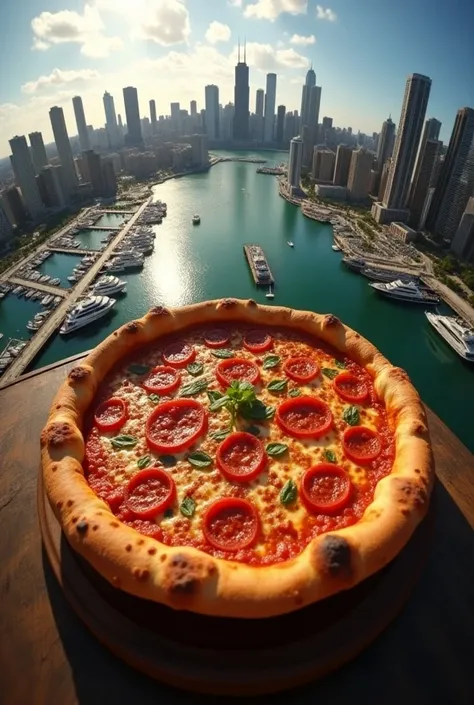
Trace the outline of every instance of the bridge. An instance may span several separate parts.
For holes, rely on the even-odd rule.
[[[41,291],[47,294],[58,295],[62,297],[66,297],[70,291],[59,286],[51,286],[46,283],[42,283],[34,281],[24,279],[20,277],[12,277],[8,280],[13,284],[18,285],[25,286],[29,288]]]

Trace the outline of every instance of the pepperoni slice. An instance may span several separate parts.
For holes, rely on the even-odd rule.
[[[221,329],[215,329],[205,333],[204,340],[207,346],[214,349],[221,348],[227,346],[230,342],[230,338],[229,334],[225,331]]]
[[[234,497],[227,497],[215,501],[208,507],[203,516],[202,529],[205,537],[210,544],[216,548],[225,551],[234,551],[248,547],[255,541],[259,528],[259,521],[257,511],[253,504],[245,500]]]
[[[132,477],[128,485],[126,495],[126,503],[128,508],[135,515],[143,519],[150,519],[166,509],[172,502],[176,495],[176,489],[174,481],[168,473],[159,468],[150,468],[137,473]]]
[[[369,390],[365,382],[349,372],[344,372],[337,375],[334,380],[333,383],[335,390],[341,398],[349,402],[358,403],[365,401],[369,394]]]
[[[143,386],[146,391],[150,393],[154,393],[163,395],[172,392],[179,386],[181,379],[181,375],[173,367],[162,365],[154,368],[149,374],[143,382]]]
[[[320,463],[307,470],[302,477],[301,486],[302,499],[309,510],[327,514],[338,512],[348,504],[350,498],[352,486],[348,474],[339,466],[329,463]]]
[[[259,353],[267,351],[272,347],[273,343],[272,337],[267,332],[259,330],[254,330],[248,332],[243,341],[244,347],[250,351],[255,353]]]
[[[284,364],[284,370],[286,375],[293,380],[299,382],[303,383],[311,381],[320,375],[320,369],[317,363],[312,358],[300,356],[302,357],[290,357]]]
[[[229,435],[218,447],[216,457],[217,463],[222,473],[227,479],[239,482],[247,482],[255,478],[265,468],[266,458],[263,443],[253,435],[245,432],[236,432]]]
[[[127,419],[128,415],[126,402],[122,399],[118,398],[111,398],[100,404],[95,413],[94,418],[96,426],[103,431],[110,432],[115,431],[121,428]]]
[[[258,367],[253,361],[242,358],[231,358],[222,360],[216,367],[216,376],[219,382],[223,387],[227,388],[234,380],[245,381],[255,384],[259,382],[260,378],[260,372]]]
[[[347,457],[357,463],[362,463],[369,462],[377,458],[382,449],[381,441],[378,433],[369,428],[362,426],[354,426],[349,428],[344,432],[342,442],[344,452]]]
[[[333,419],[332,413],[329,406],[315,397],[305,396],[289,399],[285,401],[278,407],[276,415],[276,421],[283,430],[290,435],[297,438],[319,438],[329,431],[332,425]]]
[[[187,343],[182,341],[171,344],[163,353],[163,359],[167,364],[177,368],[183,368],[195,359],[196,355],[195,349]]]
[[[154,410],[148,418],[146,424],[146,435],[147,443],[150,448],[163,454],[180,452],[191,446],[197,438],[207,431],[208,417],[206,410],[198,401],[191,399],[178,399],[161,403]]]

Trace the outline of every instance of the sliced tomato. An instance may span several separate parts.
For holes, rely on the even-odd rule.
[[[172,392],[179,386],[181,379],[181,375],[177,370],[170,366],[160,365],[151,370],[151,371],[143,382],[143,386],[146,391],[150,393],[154,393],[164,395]]]
[[[134,515],[144,519],[150,519],[166,509],[173,501],[176,495],[176,488],[173,478],[166,472],[159,468],[150,468],[135,474],[131,479],[128,485],[126,493],[126,504],[128,508]]]
[[[231,358],[220,361],[216,368],[216,376],[220,384],[226,388],[235,380],[243,381],[247,381],[253,384],[257,384],[260,379],[260,372],[258,367],[253,361],[242,358]]]
[[[111,432],[120,429],[128,418],[128,412],[125,400],[118,398],[110,398],[99,405],[95,412],[94,418],[96,426],[102,431]]]
[[[219,446],[217,450],[216,457],[217,463],[222,473],[227,479],[238,482],[247,482],[255,478],[264,468],[266,463],[266,459],[264,447],[261,441],[252,434],[244,432],[236,432],[229,435]]]
[[[203,516],[202,525],[202,530],[207,541],[216,548],[225,551],[236,551],[250,546],[256,539],[259,528],[258,514],[254,505],[247,501],[236,497],[226,497],[215,501],[208,507]]]
[[[365,401],[369,394],[369,389],[364,381],[349,372],[342,372],[336,376],[333,382],[334,388],[335,390],[341,398],[349,402],[356,403],[360,403]]]
[[[230,336],[225,330],[219,329],[212,329],[214,330],[207,331],[204,337],[204,340],[207,346],[214,349],[221,348],[227,346],[230,342]]]
[[[256,353],[261,353],[270,349],[273,344],[273,339],[266,331],[260,330],[254,330],[248,332],[245,336],[243,342],[244,347],[250,351]]]
[[[165,402],[158,405],[147,419],[145,431],[148,447],[163,454],[180,452],[188,448],[202,435],[207,431],[208,421],[208,415],[206,410],[198,401],[191,399],[178,399]]]
[[[357,463],[362,463],[369,462],[377,458],[382,449],[381,439],[377,432],[365,426],[354,426],[349,428],[344,432],[342,442],[344,452],[347,457]]]
[[[339,511],[345,507],[348,503],[350,498],[352,487],[350,479],[348,475],[343,468],[331,463],[321,463],[312,467],[305,472],[301,481],[301,492],[302,498],[307,508],[313,511],[321,513],[334,513]]]
[[[303,396],[292,398],[285,401],[278,407],[276,415],[276,421],[283,430],[290,435],[297,438],[319,438],[329,431],[333,422],[333,417],[329,406],[317,398],[309,396]]]
[[[179,341],[170,345],[163,353],[163,360],[169,365],[176,368],[183,368],[195,359],[196,355],[195,349],[187,343],[183,341]]]
[[[311,358],[302,356],[300,357],[290,357],[284,364],[284,370],[286,375],[293,380],[301,383],[305,383],[311,381],[320,375],[320,366]]]

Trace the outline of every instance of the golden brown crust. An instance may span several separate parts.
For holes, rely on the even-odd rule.
[[[427,511],[434,473],[427,423],[422,403],[404,371],[391,365],[373,345],[333,316],[278,307],[261,306],[250,300],[226,299],[201,303],[173,310],[160,307],[153,309],[141,319],[126,324],[106,339],[77,367],[72,370],[56,396],[41,438],[43,475],[49,500],[69,542],[111,583],[127,592],[171,606],[211,615],[256,618],[286,613],[351,587],[383,567],[402,549]],[[119,522],[106,504],[90,488],[83,474],[84,441],[81,432],[83,416],[93,399],[100,382],[116,363],[135,349],[164,335],[200,323],[212,323],[221,320],[283,326],[297,329],[318,337],[366,368],[373,377],[377,394],[384,400],[391,424],[395,431],[396,455],[392,472],[378,483],[373,501],[367,508],[361,521],[352,526],[318,536],[295,559],[272,566],[256,567],[215,558],[190,547],[169,547]]]

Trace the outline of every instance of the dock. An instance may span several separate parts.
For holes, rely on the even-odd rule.
[[[83,226],[83,229],[101,231],[109,232],[113,230],[119,230],[127,224],[124,223],[120,225],[98,226],[93,225]]]
[[[25,287],[43,292],[46,294],[58,295],[62,297],[66,297],[69,293],[70,290],[65,289],[59,286],[51,286],[46,283],[42,283],[25,279],[20,277],[11,277],[8,281],[16,285],[20,285]]]
[[[272,273],[265,255],[262,248],[258,245],[254,244],[247,244],[243,246],[244,252],[255,283],[258,286],[266,286],[274,284],[274,279]],[[260,251],[259,258],[265,261],[269,274],[265,279],[259,278],[257,275],[257,271],[252,254],[252,248],[256,248]]]
[[[89,255],[95,253],[100,253],[100,250],[91,249],[75,248],[71,248],[57,247],[53,245],[47,247],[49,251],[57,253],[75,255]]]
[[[142,205],[128,222],[101,254],[101,255],[72,290],[70,294],[64,300],[53,312],[32,339],[29,344],[8,368],[0,379],[0,386],[7,384],[20,376],[39,353],[48,340],[59,327],[64,319],[69,308],[83,294],[93,281],[106,261],[113,253],[117,246],[129,231],[151,200],[151,195]],[[56,288],[51,287],[56,294]],[[33,281],[30,286],[33,287]]]

